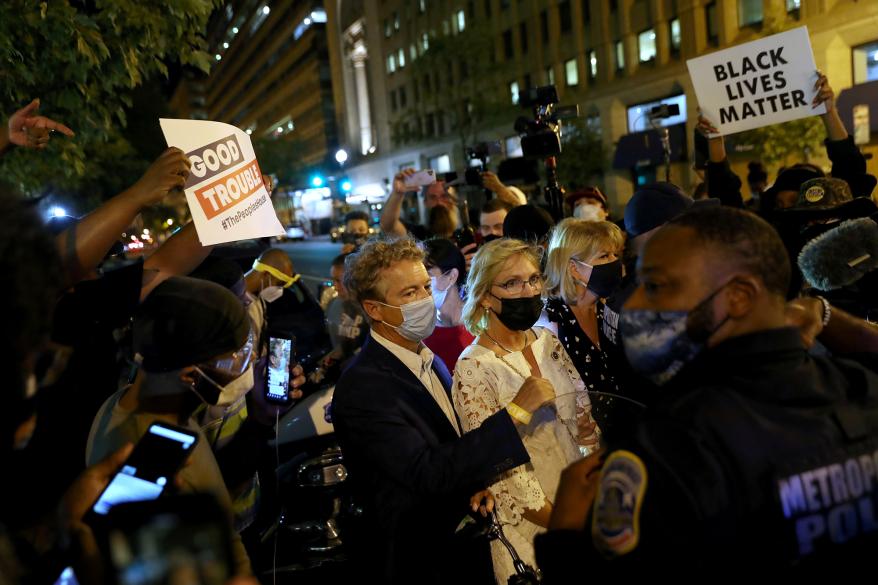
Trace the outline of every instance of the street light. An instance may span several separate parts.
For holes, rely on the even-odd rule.
[[[352,184],[349,180],[345,180],[341,182],[340,187],[343,192],[348,193],[352,190]]]
[[[339,149],[335,154],[335,158],[338,163],[343,166],[348,159],[348,153],[343,149]]]
[[[311,182],[312,186],[316,188],[322,187],[324,183],[324,179],[320,176],[318,175],[314,175],[316,176],[312,177]]]

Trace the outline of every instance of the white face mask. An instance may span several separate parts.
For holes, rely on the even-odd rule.
[[[283,293],[283,288],[279,286],[269,286],[260,291],[260,297],[267,303],[271,303],[277,300],[282,297]]]
[[[403,317],[403,323],[398,326],[394,326],[384,321],[385,325],[394,329],[404,338],[415,342],[419,342],[428,337],[433,333],[436,323],[436,308],[433,297],[424,297],[426,298],[399,306],[378,302],[383,305],[401,310]]]
[[[437,282],[438,283],[439,279],[443,278],[449,273],[445,273],[439,276],[431,276],[431,286],[434,303],[436,310],[440,309],[446,300],[448,292],[452,285],[450,284],[443,290],[439,290]]]
[[[196,369],[203,377],[207,381],[219,389],[220,392],[215,405],[223,407],[231,406],[240,400],[254,385],[254,377],[252,363],[244,373],[224,386],[220,385],[198,368]]]
[[[589,221],[604,221],[604,213],[601,206],[585,203],[577,206],[574,210],[574,216],[579,219]]]

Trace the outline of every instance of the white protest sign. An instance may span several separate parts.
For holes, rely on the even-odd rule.
[[[160,119],[160,124],[168,145],[179,148],[185,152],[192,164],[185,186],[185,194],[200,242],[206,245],[264,237],[282,235],[284,231],[277,217],[267,190],[249,137],[246,133],[231,125],[210,121],[175,119]]]
[[[807,29],[805,26],[686,61],[702,114],[724,135],[825,113],[825,104],[812,109],[812,102],[817,92],[814,87],[818,79]]]

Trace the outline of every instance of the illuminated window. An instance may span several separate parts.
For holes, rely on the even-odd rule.
[[[640,33],[638,37],[639,53],[639,59],[641,63],[649,62],[655,59],[657,53],[656,50],[656,35],[654,29],[650,29]]]
[[[565,62],[565,78],[567,86],[575,86],[579,84],[578,71],[578,66],[577,61],[575,58]]]

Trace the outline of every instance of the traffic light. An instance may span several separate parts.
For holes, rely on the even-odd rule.
[[[318,188],[323,186],[325,182],[324,178],[322,176],[318,175],[314,175],[311,179],[311,184],[314,188]]]

